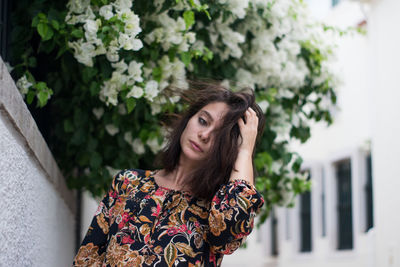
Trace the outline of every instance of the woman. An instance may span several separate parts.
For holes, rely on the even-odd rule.
[[[240,246],[253,227],[254,217],[265,201],[254,187],[253,158],[256,138],[261,135],[264,125],[263,114],[257,105],[252,91],[234,93],[218,85],[204,84],[198,88],[185,91],[183,98],[189,105],[187,111],[175,122],[170,133],[168,144],[159,157],[163,169],[156,171],[145,171],[137,169],[124,170],[115,175],[111,188],[102,200],[74,261],[74,266],[220,266],[224,254],[230,254]]]

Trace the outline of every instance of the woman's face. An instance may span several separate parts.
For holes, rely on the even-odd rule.
[[[223,102],[212,102],[204,107],[191,117],[187,124],[185,129],[182,134],[180,139],[180,143],[182,151],[181,156],[193,161],[203,160],[208,155],[214,140],[214,136],[213,131],[219,127],[222,122],[222,120],[229,108],[227,104]]]

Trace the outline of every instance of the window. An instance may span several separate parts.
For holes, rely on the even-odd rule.
[[[322,232],[322,236],[325,237],[326,235],[326,197],[325,178],[325,172],[323,168],[321,171],[321,218]]]
[[[312,241],[311,212],[311,192],[307,192],[300,195],[300,229],[301,227],[300,236],[300,251],[303,252],[310,252],[312,249],[312,244],[311,239]],[[309,181],[311,177],[309,173],[308,178]]]
[[[288,209],[286,209],[285,212],[285,226],[286,240],[290,240],[291,239],[290,222],[290,214]]]
[[[365,187],[366,205],[366,231],[373,227],[373,200],[372,179],[372,166],[371,155],[366,156],[366,183]]]
[[[337,191],[338,222],[338,227],[337,231],[338,235],[338,250],[344,250],[353,248],[353,234],[352,211],[352,196],[351,173],[351,160],[344,160],[336,164]]]
[[[332,0],[332,7],[334,7],[339,4],[340,0]]]
[[[272,209],[271,212],[270,216],[271,220],[271,255],[274,256],[278,256],[278,236],[277,221],[277,217],[276,217],[274,209]]]

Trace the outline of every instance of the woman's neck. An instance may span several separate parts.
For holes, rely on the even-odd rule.
[[[159,182],[164,186],[172,189],[181,190],[189,190],[183,186],[186,184],[188,178],[193,171],[196,165],[195,163],[188,160],[184,157],[181,156],[179,162],[178,166],[171,172],[167,174],[163,169],[159,175]]]

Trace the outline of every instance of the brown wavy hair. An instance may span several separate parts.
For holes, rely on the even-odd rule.
[[[239,141],[240,132],[238,122],[239,118],[243,117],[246,110],[250,107],[255,111],[259,119],[258,126],[257,141],[262,134],[265,123],[265,119],[262,111],[255,101],[254,91],[250,88],[245,88],[237,92],[233,92],[216,82],[190,82],[190,89],[186,90],[181,93],[181,98],[188,107],[181,115],[175,115],[170,126],[170,130],[166,147],[160,153],[157,160],[167,173],[171,173],[174,169],[178,167],[181,150],[180,138],[190,118],[208,104],[215,102],[222,102],[228,104],[229,110],[224,117],[220,127],[213,132],[214,136],[214,141],[208,157],[200,163],[196,169],[186,179],[185,187],[196,197],[205,199],[210,201],[222,184],[228,183],[233,168],[238,155]],[[254,160],[255,147],[252,154]],[[256,177],[255,168],[254,168],[254,177]]]

